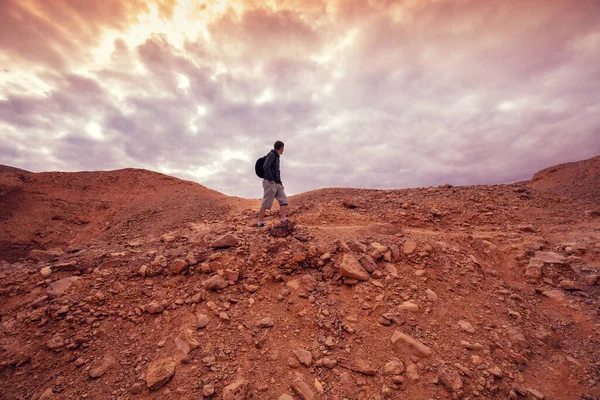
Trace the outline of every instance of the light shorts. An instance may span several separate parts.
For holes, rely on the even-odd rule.
[[[288,199],[285,193],[283,186],[280,184],[275,183],[271,184],[268,180],[263,180],[263,200],[260,208],[268,209],[272,209],[271,208],[275,199],[278,201],[280,206],[288,205]]]

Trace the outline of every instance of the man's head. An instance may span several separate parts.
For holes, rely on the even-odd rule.
[[[276,141],[274,144],[274,148],[280,155],[283,154],[284,150],[284,143],[281,141]]]

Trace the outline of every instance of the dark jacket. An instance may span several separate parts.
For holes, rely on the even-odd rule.
[[[274,181],[279,184],[282,184],[280,173],[280,155],[276,150],[272,149],[268,154],[263,166],[265,179],[269,181]]]

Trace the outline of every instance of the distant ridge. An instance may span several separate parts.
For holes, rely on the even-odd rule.
[[[18,168],[0,164],[0,173],[30,173],[32,172],[28,171]]]

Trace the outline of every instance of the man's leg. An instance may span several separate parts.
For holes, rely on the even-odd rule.
[[[269,182],[263,179],[263,199],[259,213],[259,217],[258,224],[259,227],[264,225],[264,220],[266,209],[270,209],[276,196],[277,188]]]
[[[287,205],[280,205],[280,209],[281,221],[284,222],[288,219],[286,217],[287,213]]]
[[[264,223],[264,219],[266,211],[266,208],[261,207],[259,213],[258,225],[260,226],[261,225]]]
[[[283,222],[287,221],[287,214],[288,200],[287,195],[286,195],[282,185],[278,183],[277,187],[276,198],[278,201],[280,206],[280,210],[281,222]]]

